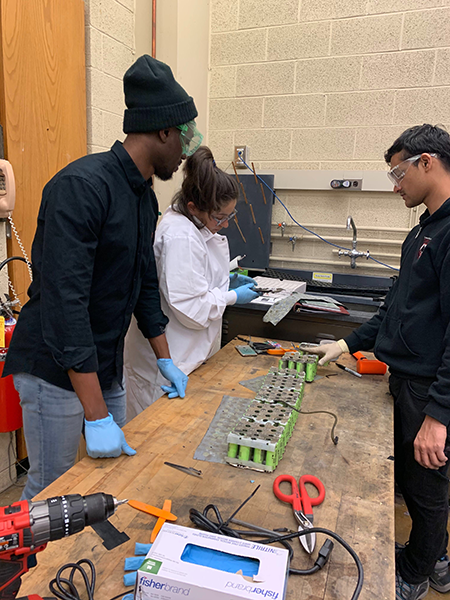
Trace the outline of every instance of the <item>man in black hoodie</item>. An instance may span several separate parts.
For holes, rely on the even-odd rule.
[[[413,522],[408,545],[396,549],[396,600],[419,600],[427,595],[429,585],[441,593],[450,591],[449,559],[447,555],[448,487],[447,469],[450,452],[450,135],[443,129],[426,124],[405,130],[384,155],[391,168],[388,175],[394,185],[394,192],[400,194],[408,208],[425,205],[426,209],[420,218],[420,222],[408,235],[402,247],[400,272],[378,314],[344,339],[324,347],[320,364],[337,357],[342,353],[373,349],[377,358],[390,366],[389,386],[394,399],[395,476]]]

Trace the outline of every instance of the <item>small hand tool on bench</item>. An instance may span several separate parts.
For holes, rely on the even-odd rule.
[[[168,466],[179,470],[187,474],[192,475],[197,477],[201,477],[202,476],[202,472],[192,467],[186,467],[181,465],[175,464],[168,462],[164,462],[164,464]]]
[[[306,530],[313,527],[313,512],[312,507],[322,503],[325,497],[325,489],[323,484],[319,479],[312,475],[304,475],[300,477],[298,486],[295,476],[286,475],[280,475],[274,480],[273,489],[275,496],[281,501],[292,504],[293,513],[298,525],[298,531]],[[315,532],[303,535],[299,538],[300,542],[306,551],[310,554],[313,552],[315,545]],[[310,483],[316,488],[319,493],[317,497],[310,497],[306,489],[306,483]],[[291,495],[285,494],[280,490],[280,484],[285,481],[291,485]]]

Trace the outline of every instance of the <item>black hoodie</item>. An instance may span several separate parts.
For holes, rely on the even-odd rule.
[[[450,197],[432,216],[427,209],[420,218],[420,224],[413,228],[402,245],[401,266],[398,278],[392,287],[378,313],[369,321],[345,338],[350,352],[373,349],[377,358],[388,364],[391,372],[405,378],[431,378],[432,383],[429,390],[428,399],[424,412],[447,426],[450,421]]]

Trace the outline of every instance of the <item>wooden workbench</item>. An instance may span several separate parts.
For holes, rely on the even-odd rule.
[[[271,529],[284,526],[296,529],[291,507],[275,498],[272,491],[273,480],[277,474],[312,474],[323,480],[326,490],[325,502],[314,509],[316,526],[328,528],[342,536],[358,554],[364,566],[365,579],[361,600],[390,600],[395,597],[394,570],[394,500],[392,430],[392,405],[385,376],[365,376],[357,378],[332,366],[319,369],[320,380],[306,385],[303,410],[330,410],[337,413],[339,421],[336,431],[340,441],[336,447],[331,443],[330,434],[333,418],[325,414],[299,416],[294,432],[281,462],[274,474],[255,472],[222,464],[193,460],[194,452],[205,434],[223,395],[253,397],[253,393],[238,382],[262,375],[278,361],[274,356],[242,357],[234,350],[234,340],[191,375],[186,398],[170,400],[164,396],[124,428],[128,443],[138,451],[136,456],[97,460],[85,458],[40,494],[39,499],[69,493],[87,494],[102,491],[119,498],[137,499],[161,507],[166,498],[173,500],[172,510],[178,517],[177,524],[190,526],[189,508],[201,509],[213,502],[227,518],[259,483],[262,487],[236,518]],[[156,519],[126,505],[119,508],[110,521],[120,530],[128,533],[130,540],[111,551],[105,550],[99,537],[90,527],[76,535],[49,544],[46,550],[38,555],[38,566],[24,576],[20,596],[33,593],[48,596],[48,583],[64,563],[89,558],[96,564],[97,572],[96,599],[107,600],[125,590],[122,582],[124,558],[133,555],[135,541],[148,543]],[[356,582],[356,567],[350,555],[336,543],[329,564],[313,576],[290,576],[286,598],[290,600],[345,600],[351,598]],[[202,469],[203,478],[199,479],[165,466],[164,460]],[[311,560],[294,539],[295,556],[292,566],[303,569],[313,565]],[[314,558],[325,538],[318,533]],[[342,361],[353,367],[355,360],[348,355]]]

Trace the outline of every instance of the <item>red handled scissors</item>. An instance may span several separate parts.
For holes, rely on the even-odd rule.
[[[298,532],[313,527],[313,512],[312,507],[321,504],[325,497],[325,489],[323,484],[317,477],[310,475],[304,475],[300,477],[298,487],[296,478],[290,475],[280,475],[274,480],[273,489],[275,496],[282,501],[291,504],[295,518],[298,524]],[[305,549],[310,555],[313,551],[315,546],[315,532],[300,536],[300,542]],[[306,483],[312,484],[317,489],[318,493],[317,497],[310,497],[306,489]],[[282,493],[280,489],[280,483],[287,482],[291,484],[291,495]]]

